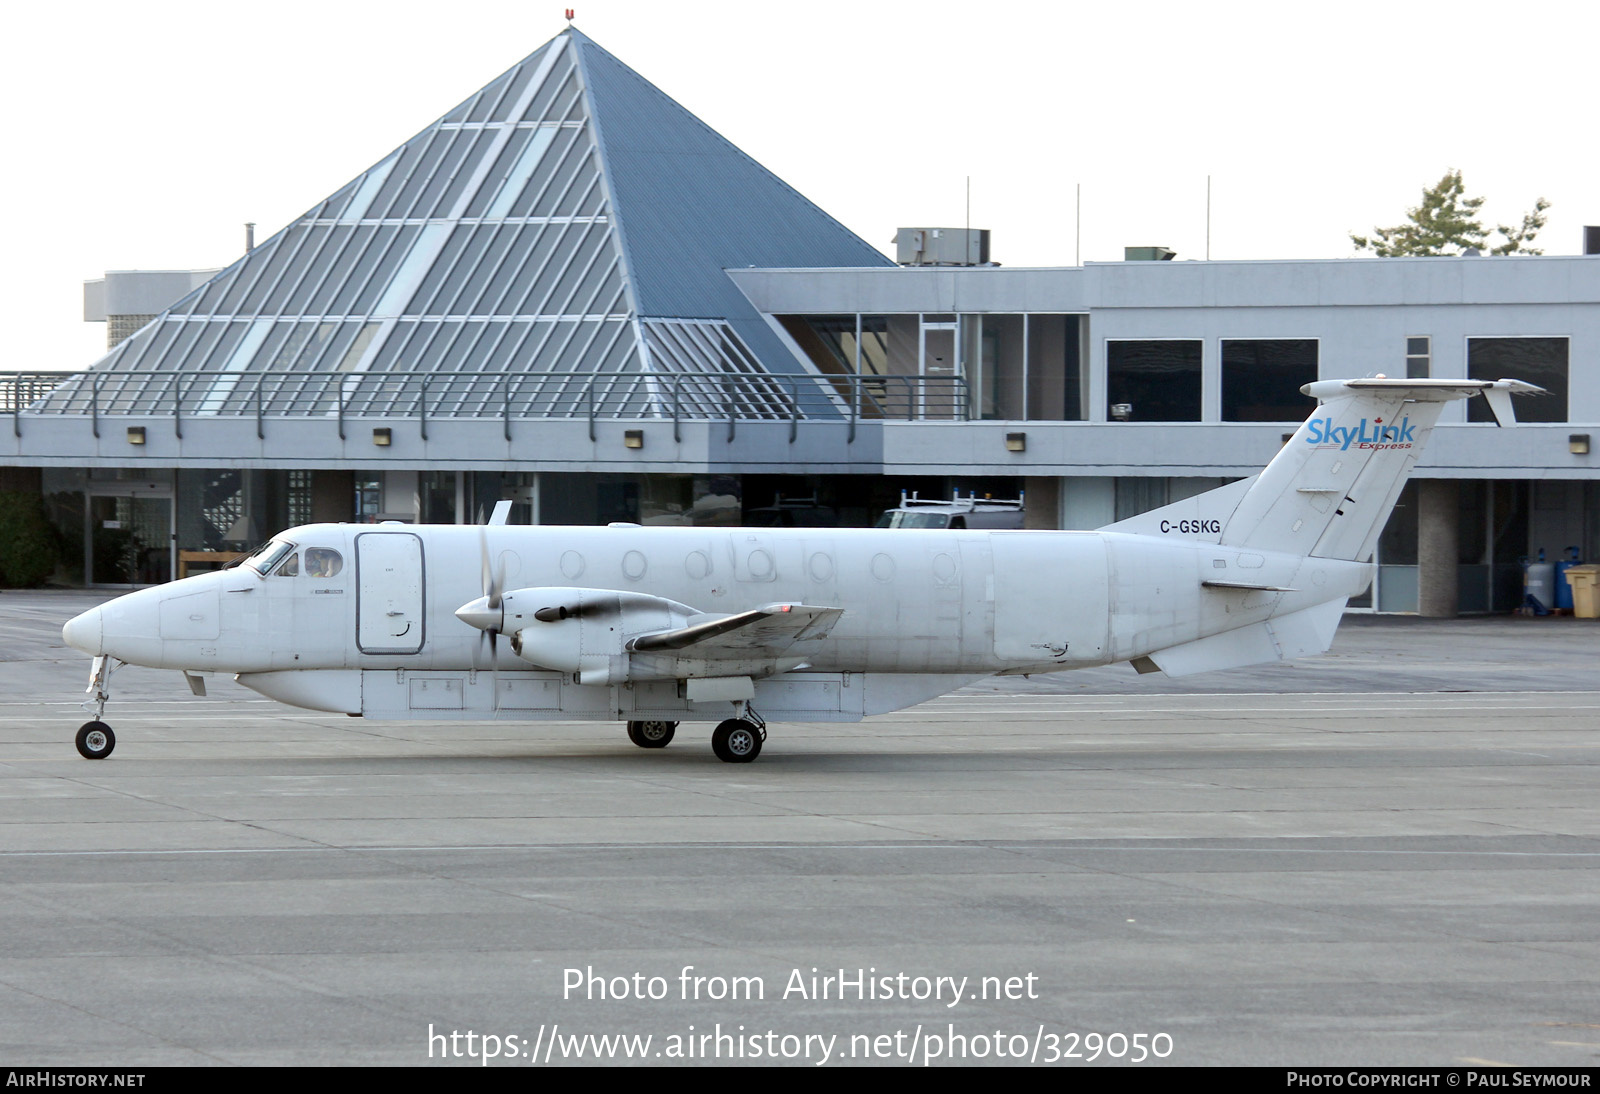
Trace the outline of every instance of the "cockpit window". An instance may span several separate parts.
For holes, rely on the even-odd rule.
[[[264,545],[244,561],[243,565],[250,567],[263,575],[271,573],[274,566],[278,564],[284,555],[294,550],[295,544],[287,542],[274,540]]]
[[[274,576],[289,577],[299,576],[299,554],[290,554],[274,572]]]
[[[306,573],[312,578],[329,578],[338,575],[342,568],[342,558],[339,552],[333,549],[312,547],[306,550],[305,555]]]

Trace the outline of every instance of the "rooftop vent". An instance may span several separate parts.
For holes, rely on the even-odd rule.
[[[897,261],[903,266],[969,266],[990,264],[990,231],[985,229],[923,228],[899,228],[896,235]]]
[[[1124,247],[1124,254],[1125,261],[1171,261],[1177,252],[1163,246],[1140,246],[1138,247]]]

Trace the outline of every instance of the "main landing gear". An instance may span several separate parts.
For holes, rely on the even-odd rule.
[[[110,694],[109,683],[110,677],[123,663],[107,656],[96,656],[92,662],[90,682],[87,691],[92,697],[83,704],[85,709],[94,708],[94,719],[84,724],[77,732],[74,742],[78,751],[85,759],[104,759],[112,753],[116,740],[112,729],[102,720],[105,706]]]
[[[743,717],[725,720],[718,725],[712,735],[712,749],[717,758],[727,763],[750,763],[759,756],[766,736],[765,723],[747,704]]]
[[[630,741],[642,748],[657,749],[666,747],[673,740],[678,722],[672,721],[628,721],[627,732]]]
[[[725,720],[718,725],[712,734],[712,749],[717,758],[727,763],[750,763],[759,756],[766,737],[766,723],[746,702],[742,716]],[[639,720],[626,722],[629,740],[639,747],[654,749],[664,748],[673,740],[678,723],[673,721]]]

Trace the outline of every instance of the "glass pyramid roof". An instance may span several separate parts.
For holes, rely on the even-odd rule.
[[[578,415],[600,397],[606,416],[667,415],[666,386],[676,408],[689,415],[786,416],[788,385],[771,375],[804,371],[726,275],[725,268],[755,266],[873,266],[893,264],[575,29],[569,28],[140,330],[94,366],[95,402],[100,413],[142,413],[180,406],[184,414],[319,414],[341,401],[347,413],[409,413],[419,397],[405,378],[424,378],[429,416]],[[34,411],[83,412],[90,385],[81,378],[59,388]]]

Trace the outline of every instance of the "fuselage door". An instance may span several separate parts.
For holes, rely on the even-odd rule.
[[[424,642],[424,596],[425,580],[423,550],[420,538],[411,532],[360,533],[356,538],[359,577],[357,646],[363,654],[409,654],[419,652]]]

